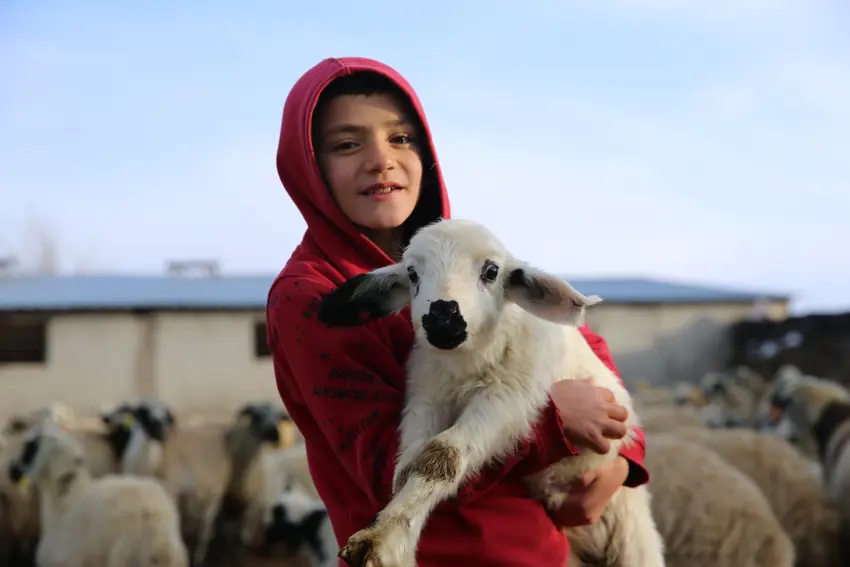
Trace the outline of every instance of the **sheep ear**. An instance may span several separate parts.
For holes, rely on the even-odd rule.
[[[515,267],[509,272],[506,287],[506,299],[513,302],[538,317],[556,323],[579,326],[583,323],[585,309],[602,301],[598,295],[586,296],[582,294],[565,281],[539,270],[526,266]]]
[[[323,297],[318,310],[318,319],[326,325],[332,327],[360,326],[371,320],[387,316],[403,309],[409,302],[410,294],[408,278],[403,264],[395,264],[353,277],[342,284],[336,289]]]

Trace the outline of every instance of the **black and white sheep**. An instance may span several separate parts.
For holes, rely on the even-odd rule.
[[[520,441],[529,436],[547,401],[550,387],[558,380],[592,378],[596,384],[610,389],[619,403],[630,409],[628,426],[637,424],[630,397],[615,375],[598,359],[578,329],[586,308],[600,301],[597,296],[586,297],[562,280],[517,261],[487,228],[473,221],[453,219],[430,224],[413,235],[400,263],[354,277],[322,300],[318,317],[330,326],[363,324],[363,314],[378,318],[410,306],[417,340],[409,359],[405,406],[400,429],[400,453],[394,476],[394,496],[372,525],[352,535],[339,554],[352,566],[406,567],[415,565],[416,546],[428,516],[437,504],[455,495],[461,483],[487,464],[510,454]],[[663,566],[663,544],[652,517],[649,490],[645,487],[620,489],[612,499],[601,522],[568,531],[573,556],[615,560],[617,565],[646,567]],[[603,456],[586,450],[551,467],[529,480],[530,491],[550,507],[557,507],[565,499],[568,482],[616,457],[621,444],[634,441],[630,434],[624,440],[611,443],[611,451]]]
[[[148,398],[131,405],[133,409],[132,418],[127,418],[131,436],[122,457],[121,470],[124,474],[147,475],[159,478],[178,504],[181,516],[181,531],[191,554],[193,565],[203,565],[210,555],[222,561],[233,552],[235,533],[245,508],[256,498],[254,492],[262,490],[266,467],[262,466],[264,448],[279,445],[281,413],[269,404],[247,404],[238,412],[236,422],[227,424],[178,424],[170,408],[158,398]]]
[[[273,555],[280,545],[286,554],[301,553],[306,555],[313,567],[336,567],[339,561],[338,556],[339,546],[324,503],[299,484],[294,483],[285,487],[274,499],[257,509],[258,515],[248,515],[242,529],[242,542],[250,549],[267,556]]]

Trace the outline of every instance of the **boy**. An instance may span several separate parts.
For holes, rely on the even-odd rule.
[[[321,296],[353,276],[397,261],[409,237],[421,226],[450,215],[448,197],[424,112],[412,88],[396,71],[376,61],[360,58],[324,59],[300,78],[285,103],[277,161],[280,179],[309,226],[302,241],[270,289],[267,311],[267,325],[279,392],[289,412],[305,439],[310,469],[318,491],[326,505],[339,542],[369,524],[389,499],[405,380],[404,366],[414,338],[408,310],[356,328],[329,329],[318,323],[315,314]],[[558,382],[531,439],[507,462],[489,467],[462,487],[456,499],[443,503],[433,513],[423,533],[416,558],[419,566],[564,567],[569,547],[559,528],[592,522],[600,516],[609,498],[621,486],[637,486],[649,480],[643,465],[643,442],[621,453],[622,457],[587,476],[562,509],[550,515],[526,494],[520,479],[576,452],[576,444],[607,452],[609,438],[624,437],[626,410],[613,402],[612,393],[580,381]],[[599,357],[614,368],[605,342],[585,327],[581,330]]]

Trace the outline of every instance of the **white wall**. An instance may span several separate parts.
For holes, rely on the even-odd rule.
[[[120,314],[64,314],[50,317],[47,327],[47,363],[0,363],[0,416],[36,408],[52,401],[62,401],[77,411],[87,413],[97,411],[104,402],[115,402],[147,394],[158,394],[180,411],[231,411],[244,402],[253,399],[278,399],[270,358],[256,358],[254,348],[254,323],[263,321],[263,313],[188,313]]]

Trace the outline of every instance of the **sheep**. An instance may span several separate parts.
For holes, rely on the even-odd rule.
[[[751,426],[755,424],[759,402],[766,388],[766,382],[763,377],[745,366],[739,366],[727,372],[710,372],[703,376],[700,382],[700,386],[708,403],[703,409],[704,418],[712,427],[734,427]]]
[[[703,428],[707,427],[700,414],[696,409],[686,406],[670,406],[654,405],[646,408],[641,408],[641,422],[644,432],[655,431],[661,432],[673,430],[683,427],[698,427]]]
[[[638,407],[670,406],[668,405],[702,407],[706,402],[702,388],[686,382],[678,382],[672,387],[661,387],[651,385],[642,379],[637,383],[633,397],[633,403]]]
[[[35,548],[39,535],[39,522],[38,499],[33,494],[23,494],[18,491],[6,472],[10,467],[23,443],[23,432],[16,432],[7,437],[5,447],[0,453],[0,566],[28,566],[34,563]]]
[[[799,368],[789,363],[778,368],[759,402],[756,427],[764,432],[782,437],[819,466],[819,452],[817,444],[813,436],[800,430],[794,420],[782,416],[782,412],[773,404],[774,392],[785,383],[790,383],[803,376]]]
[[[155,477],[159,480],[177,504],[180,518],[180,532],[189,552],[192,565],[201,565],[204,561],[215,532],[215,521],[220,512],[224,491],[231,473],[231,468],[224,442],[224,429],[208,426],[178,427],[172,411],[158,399],[146,398],[134,404],[127,404],[132,411],[122,417],[130,435],[121,458],[120,471],[125,474]]]
[[[602,300],[597,296],[584,296],[564,281],[516,261],[488,229],[470,220],[442,220],[418,230],[404,252],[402,262],[354,277],[321,299],[317,317],[329,326],[359,325],[364,322],[361,312],[375,318],[399,311],[410,303],[417,340],[409,357],[407,393],[400,429],[400,449],[393,482],[394,496],[372,525],[352,535],[339,554],[351,566],[402,567],[414,564],[417,543],[428,515],[439,502],[452,497],[462,482],[490,462],[507,456],[522,439],[528,437],[548,398],[548,390],[556,380],[594,377],[596,384],[612,389],[618,402],[629,408],[628,426],[638,423],[627,390],[593,352],[577,328],[586,308]],[[568,531],[573,556],[613,560],[622,565],[663,566],[663,544],[652,519],[649,492],[645,486],[616,492],[601,522]],[[562,504],[567,486],[581,474],[615,458],[622,443],[633,443],[633,428],[625,440],[615,441],[605,456],[581,449],[581,456],[566,459],[528,480],[530,491],[552,509]]]
[[[242,543],[250,549],[255,549],[265,556],[271,555],[278,544],[282,545],[287,553],[304,553],[313,567],[337,567],[339,546],[324,503],[298,484],[289,484],[270,502],[258,508],[256,514],[249,515],[243,525],[241,536]]]
[[[714,567],[718,566],[793,567],[795,560],[795,552],[793,544],[776,518],[767,500],[752,480],[711,451],[673,433],[647,433],[647,451],[645,463],[653,480],[652,507],[656,523],[665,541],[665,557],[668,567]]]
[[[5,467],[23,442],[24,435],[30,428],[49,418],[69,431],[83,447],[87,467],[94,478],[116,472],[117,464],[115,455],[122,440],[122,433],[118,425],[96,430],[82,429],[82,421],[75,418],[72,411],[62,403],[54,403],[49,406],[37,409],[24,415],[15,416],[5,422],[3,435],[7,450],[0,452],[0,468]],[[12,565],[32,565],[35,547],[39,537],[40,523],[38,500],[33,493],[23,494],[16,490],[6,475],[0,475],[0,552],[0,556],[12,557],[9,561]],[[112,412],[104,412],[103,421],[118,424],[120,408]]]
[[[677,435],[709,449],[749,477],[760,489],[773,509],[775,515],[795,545],[798,566],[829,567],[838,564],[838,514],[824,491],[821,482],[812,475],[808,460],[784,440],[748,429],[734,428],[719,430],[684,428],[676,430]]]
[[[845,563],[850,562],[850,391],[838,384],[829,380],[804,375],[790,368],[781,368],[774,380],[770,401],[774,418],[791,420],[802,435],[812,438],[817,447],[825,489],[830,498],[837,504],[840,518],[840,538],[843,542],[841,552]]]
[[[254,487],[263,484],[263,470],[257,463],[265,445],[280,443],[281,413],[268,404],[248,404],[241,409],[236,424],[216,426],[208,424],[184,425],[177,427],[174,415],[164,403],[154,398],[147,398],[134,405],[134,420],[129,443],[123,458],[121,470],[129,474],[151,475],[161,479],[178,503],[181,514],[182,532],[190,550],[195,565],[201,564],[210,552],[209,546],[215,541],[223,546],[221,555],[234,551],[227,543],[231,525],[238,522],[245,508],[252,500]]]
[[[73,436],[51,419],[46,419],[27,432],[25,442],[8,471],[10,478],[25,492],[31,489],[30,482],[37,488],[40,502],[42,533],[36,550],[36,562],[41,567],[85,567],[93,565],[108,567],[124,567],[128,565],[157,565],[163,567],[186,567],[188,558],[186,550],[179,536],[177,511],[173,502],[158,483],[150,479],[127,476],[109,475],[94,480],[86,467],[83,449]]]

